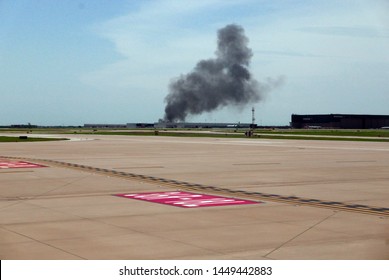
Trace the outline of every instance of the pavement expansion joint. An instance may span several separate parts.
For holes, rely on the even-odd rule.
[[[345,211],[372,215],[385,216],[389,216],[389,208],[356,204],[350,204],[333,201],[327,201],[316,199],[305,198],[294,196],[287,196],[257,192],[253,192],[241,190],[233,190],[231,189],[186,182],[139,174],[123,172],[101,168],[52,160],[18,157],[0,156],[0,157],[8,160],[17,159],[26,160],[34,162],[49,164],[56,166],[74,169],[117,177],[133,180],[136,180],[167,187],[206,192],[215,192],[219,194],[232,195],[236,195],[243,198],[249,198],[252,200],[261,200],[298,205],[302,205],[314,207],[325,208],[340,211]]]

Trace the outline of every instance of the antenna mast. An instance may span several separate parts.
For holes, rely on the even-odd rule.
[[[252,107],[252,128],[254,128],[255,124],[255,109],[256,108]]]

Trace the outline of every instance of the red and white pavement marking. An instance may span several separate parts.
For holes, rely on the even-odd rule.
[[[32,168],[47,167],[42,165],[41,165],[24,161],[14,161],[0,160],[0,169],[20,168]]]
[[[157,203],[170,205],[178,207],[189,208],[203,207],[232,205],[253,204],[262,203],[253,201],[219,196],[207,195],[193,193],[187,192],[175,191],[170,192],[162,192],[140,193],[116,194],[116,196],[127,198],[147,201]]]

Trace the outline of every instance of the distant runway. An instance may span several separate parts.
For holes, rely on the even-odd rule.
[[[69,135],[71,137],[91,141],[65,141],[25,143],[1,143],[0,148],[0,161],[23,161],[46,166],[41,168],[0,169],[0,243],[3,249],[0,253],[1,259],[389,259],[389,253],[389,145],[385,143],[367,142],[200,138],[191,138],[127,136]],[[115,195],[126,193],[165,193],[188,191],[195,193],[258,201],[263,203],[206,207],[187,209],[140,200],[124,199]]]

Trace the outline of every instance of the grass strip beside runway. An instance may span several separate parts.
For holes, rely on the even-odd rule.
[[[28,142],[47,141],[54,141],[65,140],[69,140],[65,138],[48,138],[30,137],[18,137],[20,136],[14,137],[4,136],[0,136],[0,142]]]

